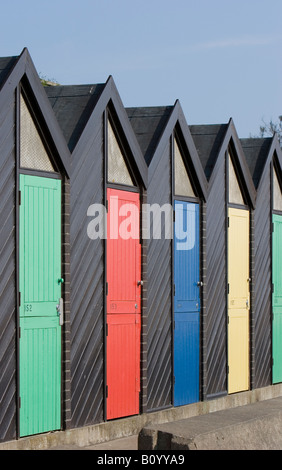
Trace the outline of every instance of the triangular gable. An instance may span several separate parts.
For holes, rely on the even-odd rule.
[[[275,164],[278,175],[282,175],[282,157],[282,152],[277,135],[272,136],[274,137],[240,139],[243,150],[257,191],[259,191],[261,186],[263,183],[263,175],[265,170],[269,164],[273,163]],[[282,182],[282,176],[281,177]]]
[[[282,193],[281,188],[277,174],[277,171],[275,167],[273,169],[272,179],[273,195],[273,205],[272,203],[273,210],[280,211],[282,211]]]
[[[272,144],[270,150],[270,156],[272,156],[272,160],[273,178],[275,174],[275,177],[277,181],[277,191],[279,195],[278,189],[280,189],[280,195],[282,192],[282,151],[279,140],[277,134],[274,134],[273,138],[272,139]]]
[[[28,108],[28,106],[22,93],[20,95],[20,164],[20,168],[39,170],[39,171],[54,172],[54,168],[43,142],[39,134],[32,116]]]
[[[69,177],[70,163],[70,153],[57,121],[45,93],[37,72],[28,51],[25,47],[19,56],[10,58],[4,58],[0,59],[0,65],[2,65],[0,88],[0,109],[4,109],[9,99],[15,92],[15,90],[20,83],[24,86],[32,107],[33,107],[40,122],[40,126],[43,132],[60,171],[65,172]]]
[[[146,160],[149,170],[150,175],[153,175],[157,168],[164,151],[172,135],[176,132],[181,140],[181,144],[183,149],[182,156],[188,160],[184,163],[189,167],[191,178],[197,187],[199,197],[206,198],[207,182],[192,138],[179,101],[177,100],[173,106],[130,108],[126,108],[131,124],[141,147],[146,156]]]
[[[191,197],[195,197],[195,193],[192,186],[189,176],[187,172],[179,146],[176,139],[174,137],[174,189],[175,195]]]
[[[245,203],[243,195],[240,186],[234,166],[230,155],[228,152],[228,202],[234,204],[244,205]]]
[[[229,151],[231,153],[232,161],[236,171],[236,175],[238,180],[240,184],[240,188],[242,192],[244,199],[245,203],[253,208],[255,207],[256,191],[250,171],[246,161],[245,155],[235,127],[234,123],[232,119],[230,119],[227,132],[224,141],[222,145],[221,152],[225,151]]]
[[[119,144],[111,123],[108,118],[108,124],[107,128],[108,130],[107,134],[108,138],[108,156],[107,175],[107,179],[109,183],[125,184],[126,185],[133,186],[134,184],[129,172],[124,156]]]
[[[240,190],[246,203],[253,208],[255,207],[256,191],[245,157],[240,140],[239,139],[232,119],[230,119],[228,124],[224,124],[199,126],[189,126],[193,138],[201,159],[203,166],[206,170],[206,174],[208,179],[208,193],[210,191],[216,176],[216,166],[218,161],[226,158],[230,153],[235,171],[236,177],[239,182]]]
[[[64,86],[58,87],[47,87],[46,92],[59,123],[67,140],[73,159],[81,152],[89,136],[93,134],[93,129],[100,125],[101,114],[106,110],[110,110],[113,119],[118,129],[120,136],[128,150],[127,154],[130,159],[130,166],[137,180],[145,187],[147,186],[147,168],[139,146],[131,127],[126,113],[112,77],[110,76],[105,84],[101,84]]]

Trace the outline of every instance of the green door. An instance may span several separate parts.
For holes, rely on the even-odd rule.
[[[282,382],[282,272],[281,268],[282,262],[282,215],[273,214],[273,231],[272,238],[273,242],[272,247],[272,272],[273,292],[272,297],[273,319],[273,326],[272,330],[273,340],[273,383]]]
[[[20,175],[21,202],[19,211],[19,237],[20,241],[19,254],[20,325],[19,377],[20,385],[20,436],[24,436],[59,429],[61,425],[61,327],[62,320],[61,277],[61,182],[57,179],[26,175]]]

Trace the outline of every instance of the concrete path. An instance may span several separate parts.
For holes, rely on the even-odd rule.
[[[260,389],[243,392],[193,404],[161,410],[79,428],[50,432],[0,443],[0,450],[96,450],[100,451],[109,450],[125,451],[144,450],[162,450],[219,449],[273,449],[282,450],[282,383]]]
[[[73,445],[64,445],[50,448],[49,450],[103,450],[107,451],[116,450],[131,450],[147,451],[158,450],[195,450],[282,450],[282,397],[277,398],[202,415],[167,423],[144,427],[138,435],[113,440],[99,444],[81,447]]]
[[[282,397],[273,399],[198,416],[163,424],[143,427],[139,435],[139,441],[138,446],[139,450],[282,450]]]
[[[120,450],[130,451],[138,449],[138,435],[134,435],[127,437],[121,438],[98,444],[81,447],[74,445],[64,445],[51,447],[47,450],[95,450],[99,451],[103,450],[107,451]]]

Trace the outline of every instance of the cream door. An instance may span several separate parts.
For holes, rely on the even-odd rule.
[[[228,237],[228,393],[233,393],[249,389],[249,310],[250,306],[249,289],[249,211],[241,209],[229,208],[228,213],[229,218]]]

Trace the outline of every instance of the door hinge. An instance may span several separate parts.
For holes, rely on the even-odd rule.
[[[108,385],[106,385],[106,398],[108,398]]]
[[[272,282],[272,293],[274,293],[274,284]]]
[[[173,210],[173,222],[175,222],[175,210]]]
[[[272,221],[272,232],[274,232],[274,223]]]
[[[227,292],[229,295],[229,289],[230,287],[228,282],[227,287]]]
[[[108,323],[106,323],[106,336],[108,336]]]
[[[18,298],[19,304],[19,308],[21,305],[21,292],[19,292],[19,296]]]
[[[108,200],[106,200],[106,211],[108,214]]]
[[[20,204],[21,206],[21,190],[19,190],[18,195],[19,206]]]
[[[106,282],[106,297],[108,294],[108,282]]]
[[[174,297],[175,295],[175,283],[173,287]]]
[[[229,374],[229,365],[227,365],[227,374]]]
[[[228,216],[227,221],[228,228],[230,225],[230,218]]]
[[[21,328],[20,326],[18,330],[19,332],[19,340],[21,337]]]
[[[19,397],[18,400],[18,405],[20,409],[21,407],[21,397]]]

